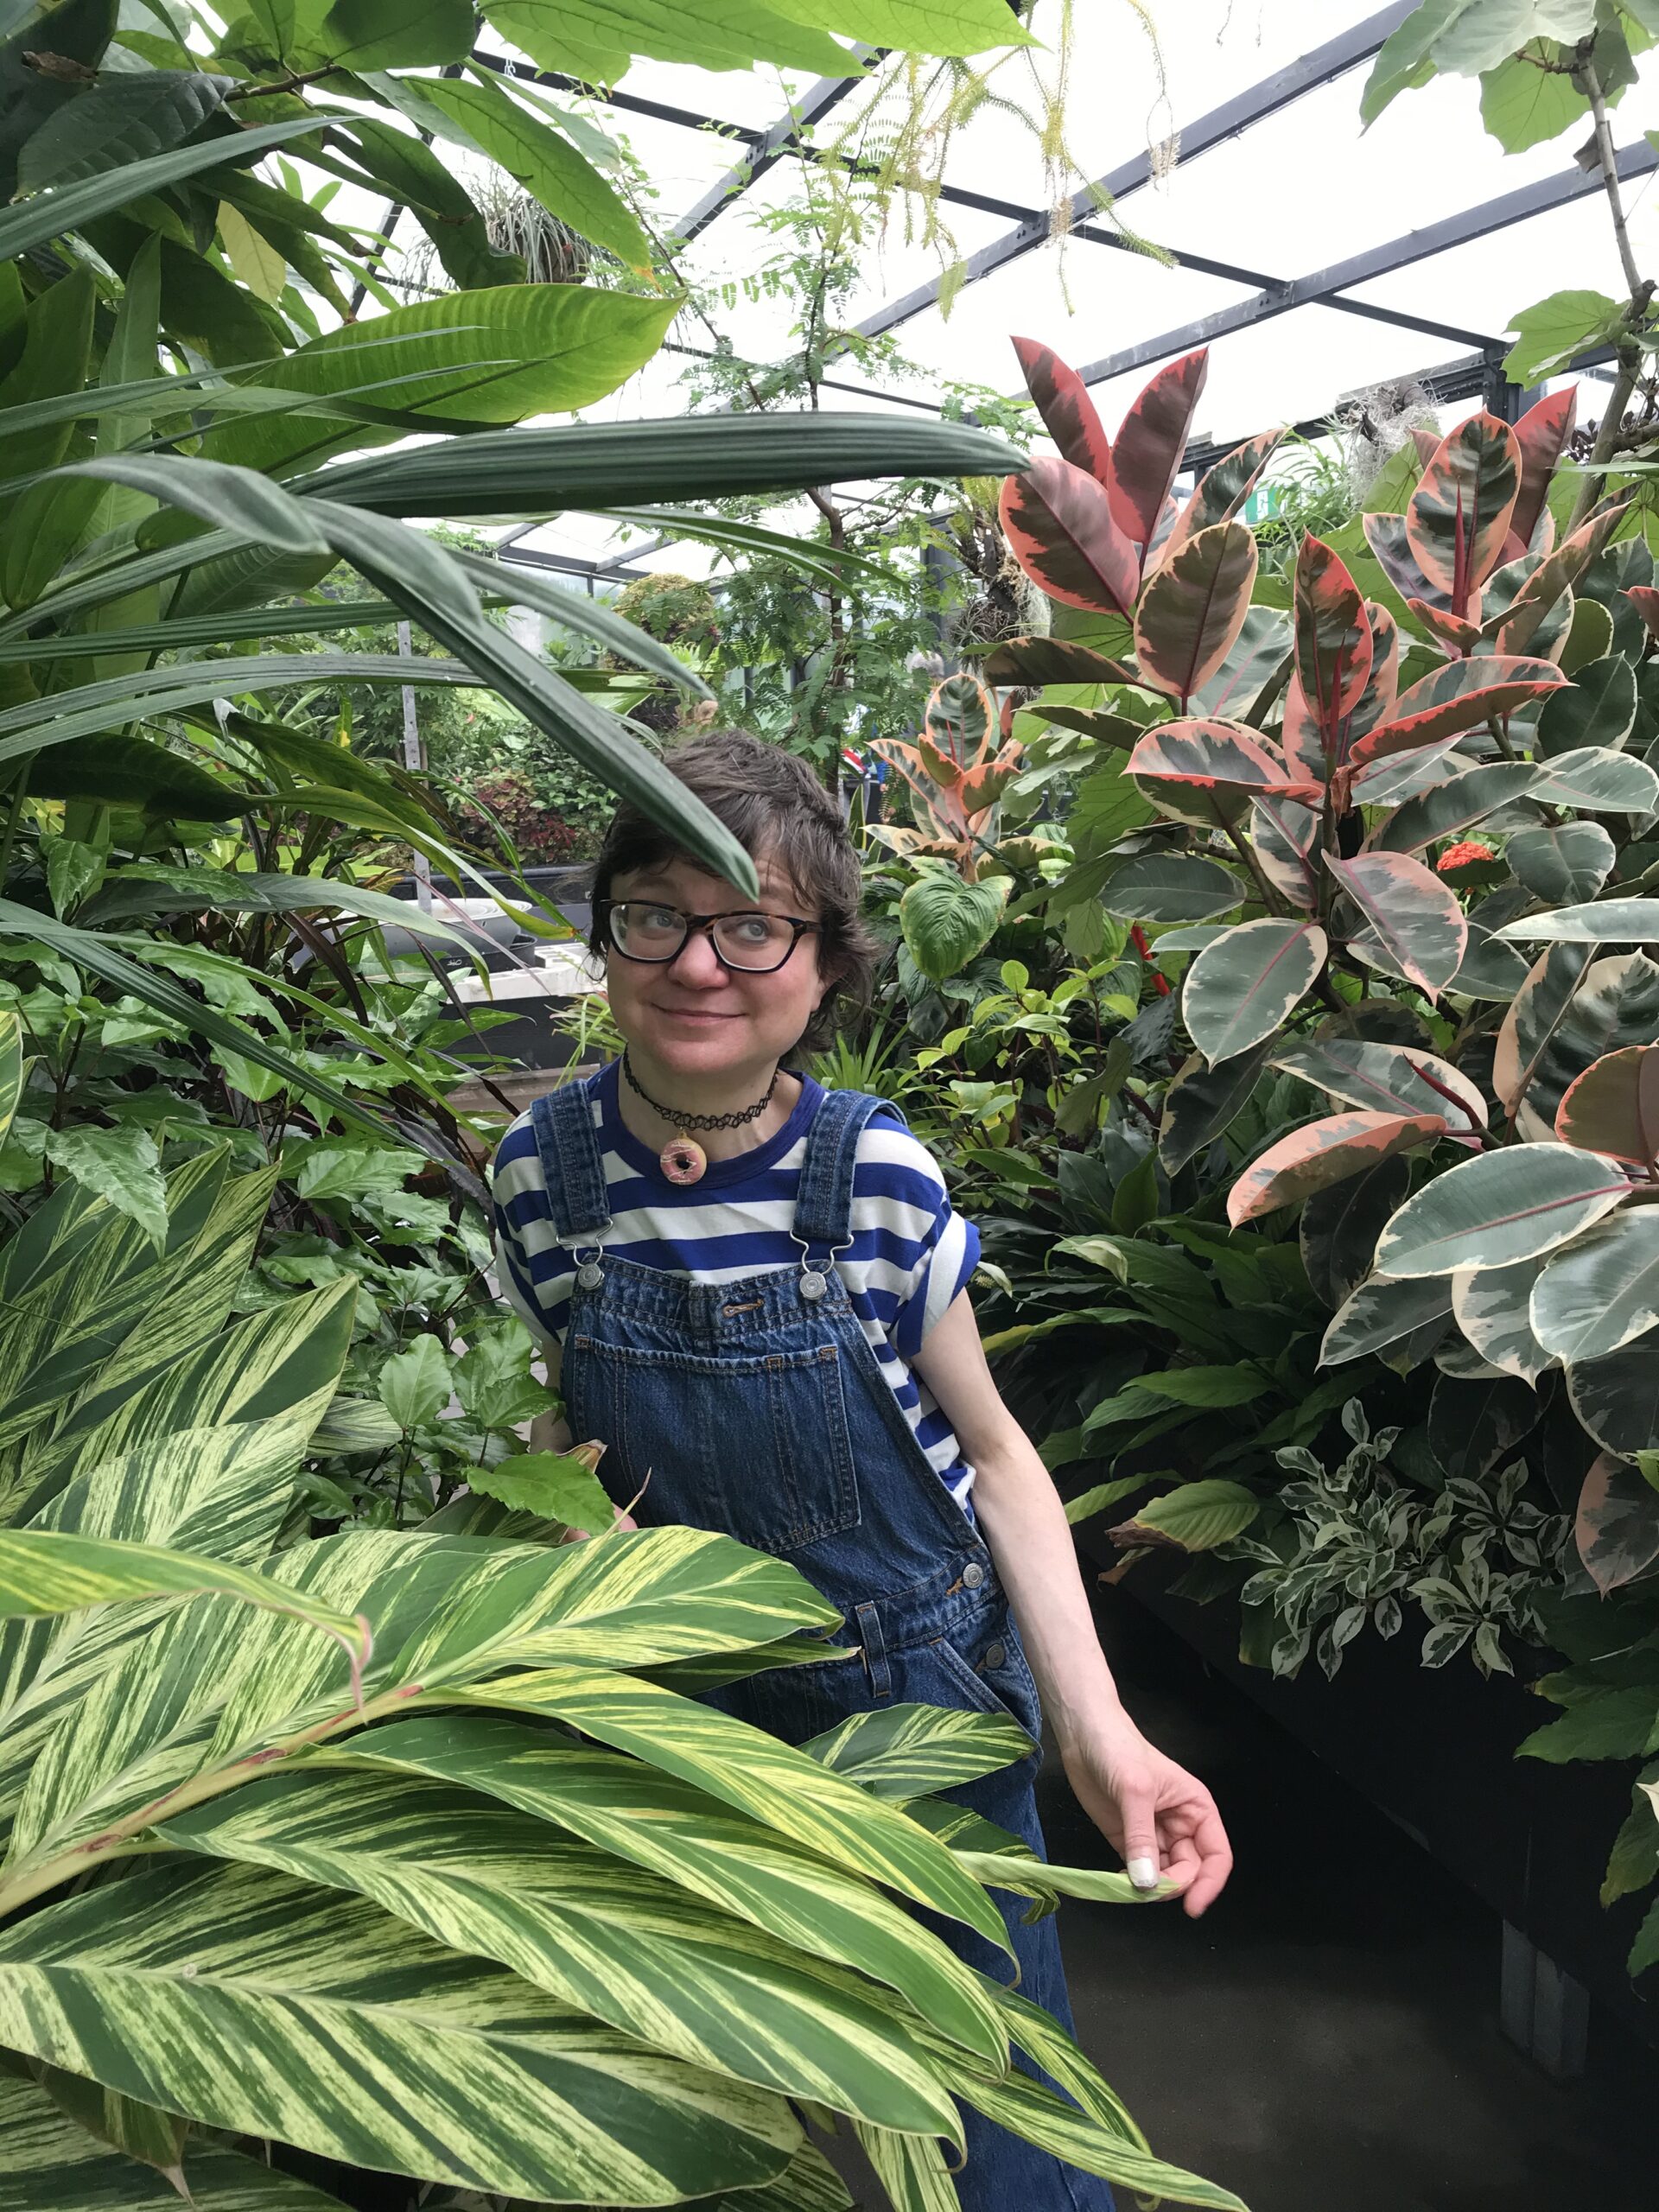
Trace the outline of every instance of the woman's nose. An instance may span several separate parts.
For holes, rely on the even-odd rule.
[[[669,969],[675,981],[696,987],[712,987],[724,983],[727,975],[715,950],[709,934],[706,930],[692,930]]]

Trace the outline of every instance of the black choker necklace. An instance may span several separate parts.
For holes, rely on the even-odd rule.
[[[705,1130],[741,1128],[754,1121],[766,1109],[773,1096],[780,1071],[776,1069],[763,1096],[744,1109],[720,1114],[682,1115],[659,1103],[639,1084],[626,1050],[621,1063],[623,1075],[632,1090],[656,1113],[675,1126],[676,1135],[659,1154],[659,1164],[666,1179],[677,1185],[691,1185],[701,1179],[707,1167],[707,1157],[702,1147],[685,1133],[693,1129]]]

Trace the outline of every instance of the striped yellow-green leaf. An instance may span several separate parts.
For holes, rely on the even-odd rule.
[[[689,2062],[897,2128],[957,2135],[959,2123],[950,2095],[881,1992],[843,1973],[813,1976],[810,1959],[659,1877],[620,1870],[613,1856],[501,1802],[422,1778],[324,1768],[274,1777],[168,1821],[163,1834],[194,1849],[362,1894],[439,1942],[493,1960],[567,2005]]]
[[[1125,1873],[1108,1869],[1058,1866],[1033,1857],[1027,1862],[1007,1852],[984,1853],[958,1847],[954,1853],[958,1865],[988,1885],[1038,1899],[1069,1896],[1117,1904],[1141,1904],[1166,1901],[1179,1893],[1167,1883],[1148,1891],[1137,1888]]]
[[[1208,2212],[1248,2212],[1241,2199],[1230,2191],[1142,2151],[1047,2088],[1016,2071],[994,2082],[975,2075],[964,2075],[958,2085],[964,2098],[988,2118],[1084,2171],[1097,2174],[1140,2196],[1210,2209]]]
[[[844,2183],[823,2155],[809,2142],[799,2148],[780,2180],[758,2189],[740,2190],[701,2201],[696,2212],[857,2212]]]
[[[966,1877],[950,1853],[898,1810],[826,1770],[798,1750],[724,1714],[636,1679],[607,1675],[599,1669],[563,1666],[492,1681],[469,1694],[480,1703],[555,1716],[594,1738],[677,1776],[830,1859],[978,1929],[1001,1948],[1008,1948],[1001,1917],[977,1883]]]
[[[364,1899],[308,1887],[260,1868],[147,1864],[0,1930],[0,2043],[224,2129],[283,2139],[355,2164],[531,2198],[650,2206],[776,2178],[801,2139],[799,2127],[783,2099],[679,2063],[570,2012],[517,1978],[434,1942]]]
[[[1103,2128],[1144,2152],[1150,2152],[1147,2139],[1122,2102],[1074,2040],[1049,2013],[1017,1993],[995,1983],[990,1989],[1008,2024],[1011,2040],[1046,2071],[1090,2118]]]
[[[20,1020],[14,1010],[0,1010],[0,1141],[3,1141],[10,1126],[21,1095],[24,1071]]]
[[[959,2200],[940,2145],[934,2139],[899,2133],[861,2123],[856,2126],[856,2134],[895,2212],[959,2212]]]
[[[361,1617],[342,1613],[267,1575],[166,1547],[117,1542],[41,1529],[0,1529],[0,1618],[67,1613],[90,1606],[162,1596],[187,1599],[213,1594],[228,1596],[324,1630],[346,1646],[359,1664],[367,1654],[369,1637]]]
[[[181,2158],[189,2122],[181,2115],[135,2100],[56,2066],[41,2066],[37,2075],[41,2087],[66,2115],[111,2149],[154,2170],[180,2188],[182,2183]]]
[[[0,2144],[3,2145],[3,2169],[0,2171],[0,2212],[179,2212],[181,2198],[168,2179],[118,2153],[74,2122],[30,2075],[0,2061]],[[192,2212],[344,2212],[339,2200],[254,2158],[192,2137],[185,2158]]]
[[[1012,1718],[964,1711],[946,1711],[922,1705],[895,1705],[855,1715],[801,1747],[821,1764],[880,1796],[905,1800],[960,1786],[1031,1755],[1037,1746]]]
[[[354,1279],[344,1279],[245,1319],[190,1349],[111,1402],[101,1392],[63,1417],[48,1440],[29,1444],[24,1470],[35,1478],[66,1469],[90,1454],[105,1458],[180,1428],[260,1420],[292,1408],[315,1424],[334,1394],[350,1343],[357,1294]]]
[[[523,1723],[482,1713],[430,1715],[373,1729],[327,1758],[353,1766],[427,1774],[487,1793],[697,1893],[806,1954],[855,1966],[899,1992],[940,2032],[995,2069],[1006,2063],[1006,2035],[976,1977],[931,1933],[874,1887],[669,1775],[607,1751],[567,1745]]]

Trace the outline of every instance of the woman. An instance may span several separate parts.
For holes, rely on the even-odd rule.
[[[750,903],[629,807],[617,815],[595,871],[593,936],[626,1053],[594,1077],[543,1098],[506,1133],[494,1169],[499,1258],[506,1294],[549,1350],[573,1436],[606,1443],[601,1474],[620,1512],[632,1499],[639,1522],[697,1524],[789,1559],[846,1617],[849,1658],[760,1675],[718,1694],[727,1710],[798,1744],[874,1706],[910,1701],[1014,1714],[1036,1739],[1046,1713],[1072,1789],[1143,1888],[1173,1881],[1195,1916],[1219,1893],[1231,1866],[1225,1835],[1208,1789],[1148,1745],[1123,1709],[1099,1646],[1062,1506],[1042,1461],[1003,1404],[986,1363],[966,1287],[977,1262],[977,1235],[952,1209],[939,1168],[887,1102],[823,1089],[783,1064],[834,1034],[836,1000],[868,990],[872,949],[860,918],[860,869],[835,805],[798,759],[735,731],[687,745],[672,768],[754,857],[761,895]],[[1106,2212],[1108,2186],[968,2113],[968,2157],[957,2186],[966,2212]],[[1024,1993],[1071,2024],[1053,1919],[1027,1927],[1012,1899],[1006,1915]],[[1041,1851],[1031,1758],[952,1795]],[[1006,1980],[1007,1960],[973,1930],[935,1923],[957,1953]]]

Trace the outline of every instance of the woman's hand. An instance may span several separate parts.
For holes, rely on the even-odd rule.
[[[1212,1796],[1205,1785],[1150,1745],[1121,1708],[1109,1724],[1096,1727],[1062,1751],[1063,1763],[1075,1795],[1090,1818],[1121,1853],[1137,1887],[1151,1888],[1160,1878],[1178,1885],[1186,1914],[1196,1918],[1218,1897],[1232,1870],[1232,1852]]]

